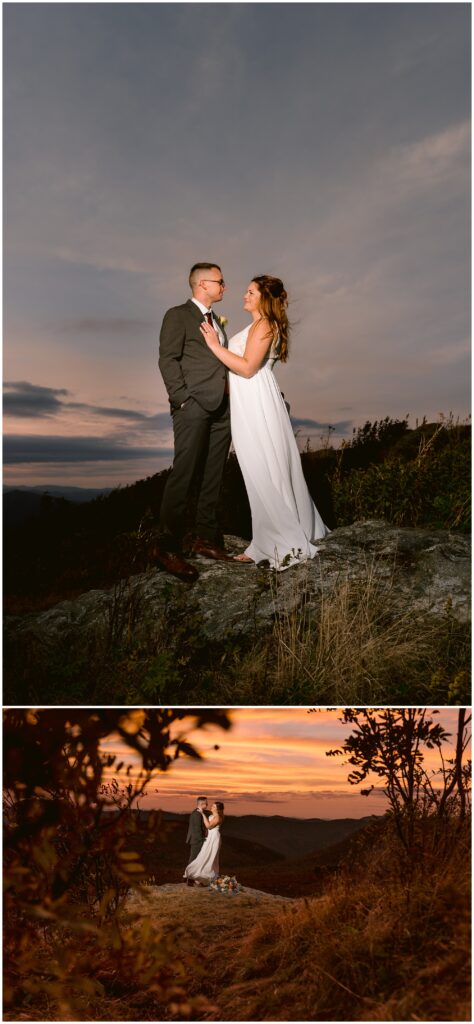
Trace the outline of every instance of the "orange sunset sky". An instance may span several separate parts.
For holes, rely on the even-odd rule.
[[[185,812],[190,810],[199,794],[224,801],[227,813],[236,815],[251,814],[330,819],[384,813],[385,799],[381,791],[375,791],[367,798],[360,795],[360,788],[347,783],[348,766],[342,763],[344,758],[327,758],[325,751],[339,746],[352,729],[339,721],[340,711],[328,708],[310,714],[306,708],[286,708],[240,708],[231,710],[232,729],[227,733],[213,726],[197,731],[190,730],[191,720],[179,724],[179,728],[204,756],[202,763],[183,758],[174,763],[168,772],[156,774],[145,797],[140,803],[141,808],[160,808],[168,811]],[[117,737],[111,736],[103,746],[104,752],[117,754],[127,764],[138,762]],[[442,708],[436,717],[451,734],[456,733],[457,709]],[[428,752],[427,763],[434,768],[439,767],[435,752]],[[452,747],[449,743],[444,756],[451,756]],[[109,778],[114,775],[113,768],[106,770]]]

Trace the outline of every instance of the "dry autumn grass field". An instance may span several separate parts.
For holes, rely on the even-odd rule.
[[[216,1009],[204,1013],[202,1019],[255,1021],[260,1020],[457,1020],[471,1020],[469,955],[470,941],[470,860],[464,842],[443,866],[435,860],[428,871],[428,860],[414,871],[411,878],[401,878],[396,854],[388,838],[359,861],[359,870],[347,867],[329,883],[323,896],[291,900],[250,889],[233,897],[174,885],[150,890],[152,918],[182,925],[184,947],[199,960],[199,971],[187,979],[192,994],[204,995]],[[142,896],[133,896],[129,903],[129,912],[145,910]]]
[[[104,943],[91,933],[90,939],[73,931],[41,931],[43,978],[57,979],[49,997],[31,994],[20,1010],[5,1012],[6,1020],[180,1020],[295,1021],[299,1020],[470,1021],[470,863],[467,832],[445,858],[430,857],[429,850],[409,874],[401,872],[393,837],[388,832],[356,862],[341,868],[320,896],[291,899],[248,888],[233,896],[176,884],[135,886],[123,902],[115,937]]]

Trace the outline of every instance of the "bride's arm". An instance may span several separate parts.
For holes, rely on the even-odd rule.
[[[207,821],[203,813],[203,818],[206,829],[210,830],[220,824],[221,820],[218,815],[215,816],[211,814]]]
[[[208,823],[209,819],[208,818],[200,807],[197,808],[197,809],[201,816],[204,827],[207,831],[209,827]],[[210,817],[212,816],[211,814]]]
[[[214,329],[206,322],[201,323],[201,330],[208,346],[216,357],[231,371],[246,378],[252,377],[261,366],[267,354],[271,341],[271,336],[267,322],[263,321],[251,328],[247,341],[244,356],[237,355],[221,345]]]

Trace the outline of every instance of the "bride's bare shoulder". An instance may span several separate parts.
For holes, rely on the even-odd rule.
[[[269,322],[264,316],[258,320],[253,322],[250,326],[248,335],[248,339],[254,342],[267,342],[271,340],[272,332]]]

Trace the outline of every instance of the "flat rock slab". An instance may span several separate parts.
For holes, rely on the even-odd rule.
[[[336,529],[320,543],[317,557],[278,573],[247,564],[212,561],[201,557],[193,560],[200,574],[196,584],[185,584],[161,570],[155,569],[122,581],[110,590],[94,590],[40,613],[6,618],[5,637],[7,657],[23,677],[36,666],[57,658],[77,657],[106,644],[119,644],[130,637],[151,639],[168,629],[171,635],[179,620],[192,625],[193,635],[203,641],[222,641],[229,637],[252,637],[270,628],[276,615],[291,613],[304,604],[317,616],[319,603],[345,581],[376,581],[395,616],[409,612],[437,617],[444,615],[448,608],[455,619],[463,623],[470,620],[470,582],[471,546],[469,537],[444,531],[393,527],[382,521],[367,521]],[[247,544],[240,538],[226,537],[226,547],[240,553]]]
[[[278,913],[297,904],[294,899],[245,887],[245,891],[231,895],[219,893],[212,889],[200,887],[189,887],[184,884],[167,884],[159,886],[137,886],[128,893],[121,912],[123,919],[138,926],[147,916],[160,927],[184,925],[189,936],[196,934],[200,943],[206,934],[214,939],[223,929],[228,939],[241,936],[264,916]]]

